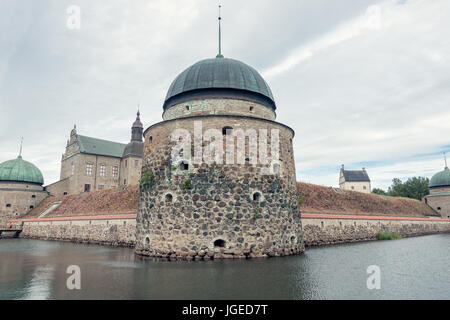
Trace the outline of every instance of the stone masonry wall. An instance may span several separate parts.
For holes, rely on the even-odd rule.
[[[5,225],[7,220],[19,218],[23,216],[28,212],[41,203],[49,194],[39,185],[23,183],[4,182],[0,182],[0,225]]]
[[[321,218],[302,218],[303,236],[304,242],[307,247],[376,240],[377,232],[396,232],[405,237],[417,236],[450,232],[450,220],[436,221],[391,220],[373,219],[329,219],[325,213]],[[108,245],[134,247],[135,243],[135,219],[98,220],[48,221],[42,221],[24,222],[23,231],[20,237],[24,238],[48,240],[67,241]],[[163,256],[168,259],[172,256]],[[223,252],[224,255],[230,254]]]
[[[195,100],[175,105],[165,110],[163,117],[164,120],[171,120],[177,118],[199,115],[203,115],[208,114],[212,115],[217,114],[224,114],[241,115],[261,118],[269,120],[275,120],[276,114],[274,110],[258,103],[244,100],[234,99],[202,99],[200,100]]]
[[[303,237],[306,247],[316,246],[375,240],[378,233],[385,232],[395,232],[405,237],[419,236],[423,235],[441,233],[450,233],[450,220],[434,221],[394,220],[358,219],[328,219],[325,213],[322,218],[302,218],[303,232]]]
[[[301,230],[292,143],[293,131],[287,127],[272,121],[238,116],[207,116],[203,117],[183,118],[174,121],[167,121],[151,127],[145,134],[145,169],[153,172],[155,184],[141,192],[140,209],[137,221],[136,250],[137,254],[174,259],[197,260],[215,258],[240,258],[288,255],[303,252],[304,248],[301,235]],[[202,121],[203,131],[214,128],[222,132],[222,127],[227,126],[237,129],[267,129],[270,134],[272,128],[280,131],[280,157],[276,160],[281,172],[276,175],[261,175],[262,164],[253,165],[249,163],[224,165],[190,164],[188,170],[181,170],[178,163],[171,163],[171,152],[175,143],[169,139],[174,129],[183,128],[192,133],[195,121]],[[261,196],[257,201],[252,198],[256,192]],[[222,241],[222,247],[215,245],[217,240]],[[258,157],[258,155],[245,155],[250,158]],[[183,186],[189,181],[189,189]]]
[[[430,195],[426,196],[425,199],[426,204],[428,205],[441,215],[444,218],[450,218],[450,188],[447,187],[443,188],[434,188],[430,190]]]
[[[134,247],[135,241],[136,220],[132,218],[130,219],[114,219],[114,216],[109,219],[96,220],[94,217],[92,220],[73,220],[41,219],[41,221],[24,221],[23,226],[23,230],[19,237],[24,238],[48,240],[68,241],[82,243],[99,244],[113,246],[119,246]]]

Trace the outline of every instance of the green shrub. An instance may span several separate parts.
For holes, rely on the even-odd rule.
[[[146,168],[145,167],[142,171],[141,178],[141,187],[151,187],[154,185],[155,181],[155,177],[153,171],[150,170]]]
[[[402,238],[398,233],[394,232],[385,232],[383,233],[378,233],[377,236],[377,240],[395,240],[402,239]]]
[[[186,179],[185,181],[184,179],[183,188],[183,189],[188,190],[192,189],[192,184],[190,179]]]

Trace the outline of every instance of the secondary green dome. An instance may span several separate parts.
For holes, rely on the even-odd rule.
[[[21,156],[16,159],[7,161],[0,164],[0,181],[17,182],[35,183],[36,184],[43,185],[44,183],[43,176],[40,170],[36,166],[29,162],[23,160]]]
[[[174,80],[169,89],[164,104],[164,109],[173,105],[197,98],[201,99],[211,97],[244,99],[261,103],[270,107],[276,109],[275,101],[269,86],[259,73],[253,68],[242,62],[232,59],[218,57],[214,59],[206,59],[198,62],[185,70]]]
[[[446,167],[445,170],[440,172],[436,174],[431,178],[429,186],[430,188],[441,187],[450,186],[450,171],[448,167]]]

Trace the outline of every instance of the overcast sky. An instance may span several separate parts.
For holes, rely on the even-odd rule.
[[[298,181],[337,187],[340,166],[344,163],[349,170],[367,167],[373,187],[387,188],[394,177],[430,176],[444,168],[442,152],[450,149],[450,36],[450,0],[392,0],[388,1],[360,0],[223,0],[223,52],[225,56],[240,60],[259,70],[271,87],[277,103],[277,120],[295,129],[295,156]],[[76,123],[79,134],[126,143],[130,140],[130,130],[139,102],[145,128],[161,120],[163,100],[171,82],[181,71],[201,59],[214,57],[217,53],[217,0],[70,0],[0,0],[0,162],[17,157],[21,136],[25,138],[23,158],[37,165],[43,172],[46,185],[59,179],[60,161],[71,129]],[[67,28],[67,7],[75,5],[81,9],[81,30]]]

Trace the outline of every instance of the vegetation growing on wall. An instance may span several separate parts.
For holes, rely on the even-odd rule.
[[[402,239],[402,238],[398,233],[394,232],[386,232],[382,233],[378,233],[377,235],[377,239],[380,240],[395,240]]]
[[[155,177],[153,171],[150,170],[146,168],[143,168],[141,176],[141,187],[148,188],[153,186],[155,182]]]
[[[192,183],[190,179],[185,179],[187,180],[184,180],[183,184],[182,188],[183,186],[183,189],[188,190],[192,189]]]

